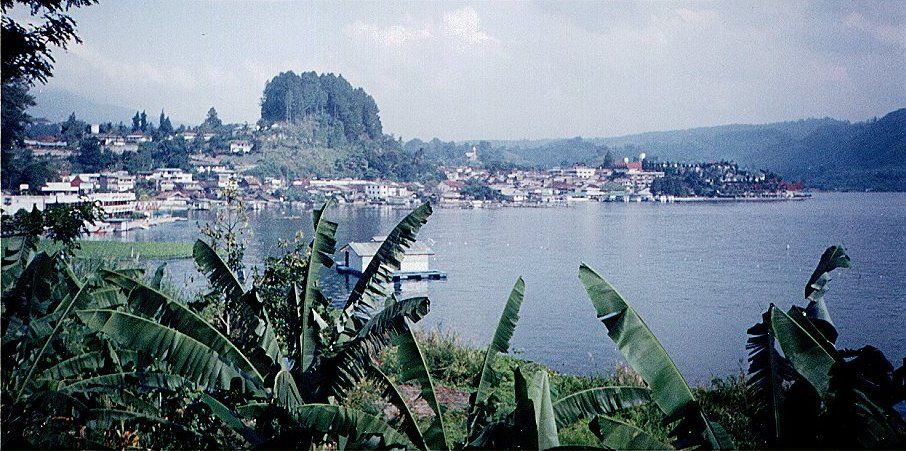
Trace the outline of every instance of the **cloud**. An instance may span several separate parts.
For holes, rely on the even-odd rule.
[[[845,18],[845,23],[847,27],[868,33],[876,39],[887,44],[892,44],[906,50],[906,24],[901,24],[887,25],[879,23],[874,23],[866,18],[864,15],[858,12],[853,12]]]
[[[431,30],[426,26],[418,28],[414,28],[401,25],[392,25],[385,27],[381,27],[366,23],[361,20],[359,20],[346,27],[346,34],[353,36],[362,37],[386,47],[399,47],[412,42],[422,41],[433,37]]]
[[[499,44],[500,41],[481,29],[481,21],[477,11],[469,6],[461,9],[444,12],[440,20],[429,20],[419,23],[380,25],[373,24],[360,19],[346,26],[343,31],[348,36],[364,40],[383,48],[400,50],[404,48],[410,49],[417,45],[426,45],[425,49],[435,46],[432,50],[437,50],[437,46],[441,46],[461,52],[472,49],[478,49]]]
[[[454,47],[469,47],[487,43],[492,43],[497,41],[480,28],[480,19],[477,11],[470,7],[459,9],[445,13],[443,17],[443,30],[453,41]]]
[[[120,80],[127,78],[141,80],[177,88],[186,91],[194,89],[198,86],[198,81],[190,71],[177,67],[157,67],[146,61],[136,61],[112,58],[96,51],[84,44],[71,46],[70,52],[111,79]]]

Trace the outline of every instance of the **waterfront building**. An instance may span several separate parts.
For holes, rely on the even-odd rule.
[[[69,193],[60,193],[43,195],[3,196],[3,213],[12,215],[21,210],[31,211],[33,209],[44,210],[60,204],[75,204],[87,202],[98,202],[105,212],[108,219],[130,218],[136,209],[136,198],[135,193],[114,193],[100,192],[87,194]]]
[[[367,242],[351,242],[339,249],[343,259],[341,264],[350,271],[360,273],[364,271],[375,255],[386,237],[378,236]],[[430,271],[430,259],[434,254],[430,247],[417,241],[407,249],[401,262],[399,273],[414,273]]]

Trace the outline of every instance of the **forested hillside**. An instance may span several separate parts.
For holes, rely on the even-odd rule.
[[[647,133],[609,138],[577,138],[557,140],[521,141],[497,141],[491,143],[492,149],[485,153],[486,157],[522,165],[547,167],[574,163],[599,164],[608,149],[616,156],[633,156],[641,152],[661,160],[693,162],[697,161],[730,160],[752,168],[770,169],[788,180],[804,181],[809,186],[822,189],[906,191],[906,109],[900,109],[878,119],[855,123],[828,118],[804,120],[758,125],[732,125]]]
[[[299,74],[289,71],[277,75],[265,85],[261,107],[261,130],[256,137],[256,153],[233,159],[237,163],[254,165],[252,172],[262,175],[294,178],[317,177],[358,177],[403,180],[428,180],[436,177],[436,166],[429,164],[420,149],[406,150],[400,141],[383,133],[379,110],[373,98],[360,87],[354,87],[341,75],[306,72]]]
[[[314,72],[304,72],[298,75],[291,71],[280,74],[268,82],[264,90],[261,109],[261,119],[270,122],[286,121],[295,124],[312,123],[330,130],[330,138],[335,145],[342,141],[355,142],[367,139],[377,139],[383,134],[377,106],[373,98],[361,88],[354,88],[342,75],[326,74],[319,75]]]

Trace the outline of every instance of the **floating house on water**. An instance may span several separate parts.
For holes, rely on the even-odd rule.
[[[430,260],[434,253],[427,245],[416,241],[406,251],[399,270],[393,274],[393,280],[426,279],[446,279],[446,273],[430,269]],[[351,242],[340,249],[341,258],[337,261],[336,269],[340,273],[360,275],[366,269],[373,258],[377,253],[386,236],[377,236],[366,242]]]

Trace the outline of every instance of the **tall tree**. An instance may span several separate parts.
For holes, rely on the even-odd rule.
[[[148,131],[147,130],[148,126],[147,115],[144,109],[141,113],[140,118],[139,127],[142,132]]]
[[[2,120],[0,134],[2,141],[2,148],[5,153],[14,147],[22,147],[25,131],[32,119],[27,113],[28,108],[35,105],[34,99],[28,92],[28,84],[21,79],[2,82]],[[6,162],[6,157],[4,157],[4,167]]]
[[[212,106],[208,111],[206,118],[202,126],[212,131],[216,130],[222,126],[222,122],[219,118],[216,109]]]
[[[137,110],[135,114],[132,118],[132,131],[136,131],[140,130],[141,126],[141,118],[140,114]]]
[[[51,76],[53,65],[55,61],[51,53],[53,47],[67,48],[70,42],[82,43],[76,32],[76,23],[69,15],[70,10],[80,7],[95,4],[97,0],[1,0],[0,5],[2,12],[2,72],[2,79],[4,83],[10,80],[23,80],[32,85],[36,81],[43,83]],[[7,14],[18,5],[26,6],[32,19],[23,25],[16,21]]]
[[[170,121],[169,117],[165,116],[163,109],[160,114],[159,123],[159,130],[161,135],[169,135],[173,134],[174,130]]]

